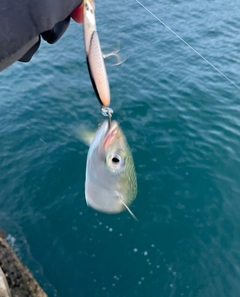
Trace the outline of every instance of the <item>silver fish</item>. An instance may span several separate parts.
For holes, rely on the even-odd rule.
[[[136,197],[137,193],[137,181],[133,158],[125,137],[119,125],[116,121],[112,121],[109,127],[109,123],[106,119],[98,129],[91,143],[87,157],[85,188],[85,196],[87,205],[98,211],[111,214],[114,213],[119,213],[127,209],[134,219],[137,219],[129,208],[129,207]]]

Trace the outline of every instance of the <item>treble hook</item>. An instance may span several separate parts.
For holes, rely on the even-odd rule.
[[[108,125],[110,129],[112,115],[113,113],[113,109],[112,109],[109,107],[102,107],[102,112],[103,116],[107,116],[108,118]]]
[[[103,54],[103,58],[104,60],[109,57],[114,56],[116,57],[117,61],[117,63],[112,65],[112,66],[116,66],[121,64],[125,62],[126,60],[126,59],[122,61],[121,60],[120,55],[119,57],[118,53],[120,50],[120,46],[118,46],[118,49],[108,54]]]

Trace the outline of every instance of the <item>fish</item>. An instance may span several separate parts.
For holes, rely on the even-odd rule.
[[[85,198],[88,206],[100,212],[111,214],[116,214],[127,210],[135,220],[138,220],[129,207],[133,202],[137,195],[137,179],[133,157],[125,136],[117,121],[111,121],[105,120],[99,127],[92,140],[86,136],[86,133],[83,134],[85,139],[90,145],[87,156],[85,182]]]

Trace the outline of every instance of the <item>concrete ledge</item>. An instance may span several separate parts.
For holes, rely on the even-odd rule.
[[[42,289],[35,279],[26,266],[23,265],[15,253],[6,241],[4,235],[4,233],[0,230],[0,266],[2,270],[6,277],[7,282],[10,289],[10,296],[6,289],[5,295],[1,295],[4,297],[35,297],[47,297],[46,293]],[[2,284],[4,281],[4,276],[2,279]],[[1,269],[0,271],[0,277],[1,275]]]

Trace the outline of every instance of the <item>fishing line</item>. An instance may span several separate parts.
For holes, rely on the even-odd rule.
[[[179,39],[186,45],[191,49],[207,63],[213,68],[221,75],[227,80],[231,83],[237,88],[240,90],[240,87],[230,79],[216,67],[204,57],[195,49],[188,43],[182,38],[174,31],[159,18],[153,13],[145,6],[139,1],[137,0],[135,1],[140,5],[147,11],[163,25]]]

